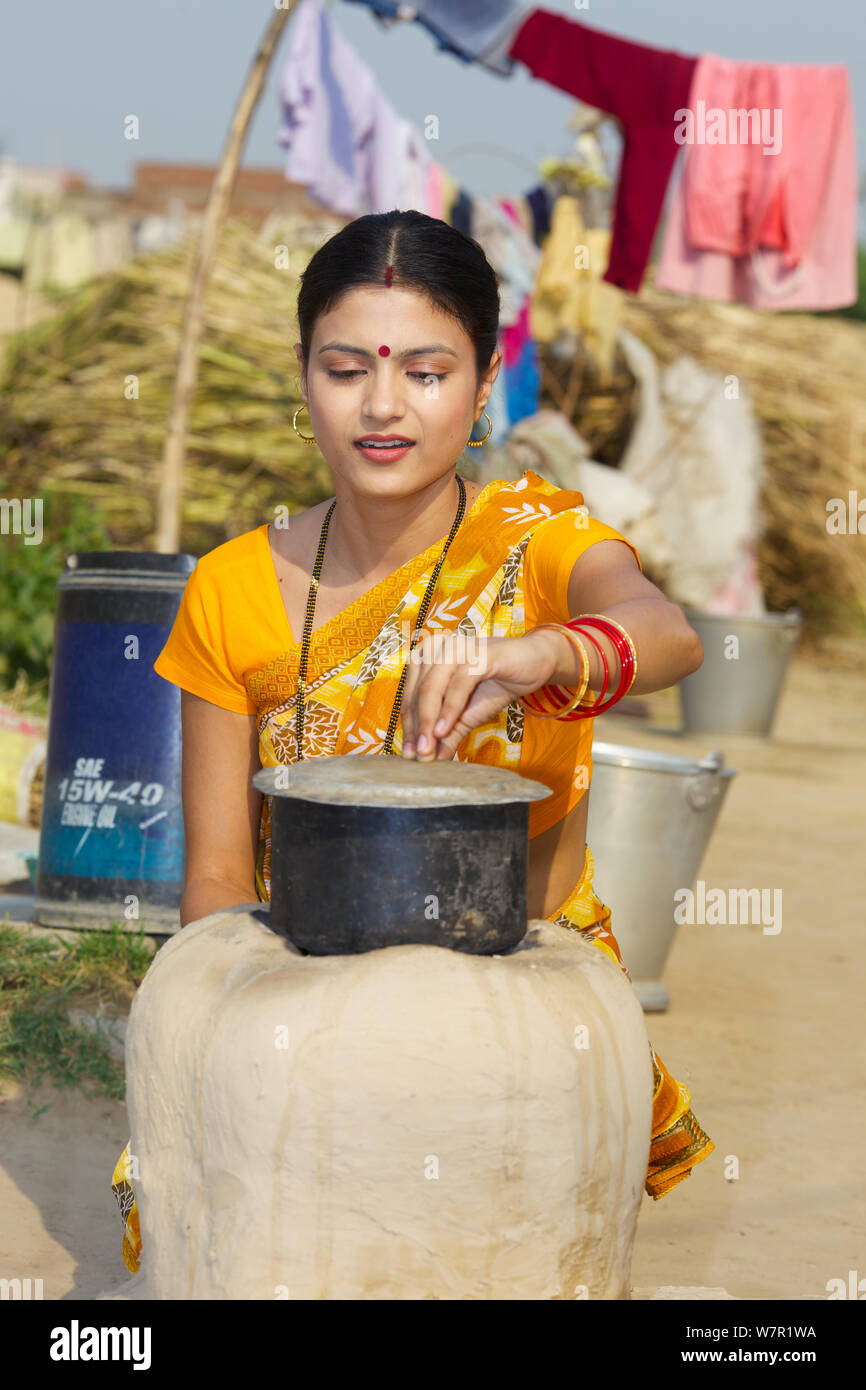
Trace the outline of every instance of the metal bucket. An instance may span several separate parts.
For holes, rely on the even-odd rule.
[[[723,754],[715,750],[699,761],[638,748],[594,742],[586,838],[595,862],[594,886],[601,900],[611,908],[611,927],[643,1008],[648,1012],[664,1012],[671,1001],[661,978],[677,929],[674,917],[676,890],[692,888],[735,770],[725,766]]]
[[[701,639],[704,647],[704,661],[700,668],[679,682],[679,687],[684,731],[688,733],[723,732],[769,737],[785,676],[802,627],[802,614],[796,609],[754,617],[715,615],[685,608],[686,617]]]
[[[254,775],[253,785],[272,799],[270,926],[303,950],[316,955],[357,953],[411,942],[481,954],[502,953],[516,946],[527,931],[528,803],[551,795],[548,787],[509,771],[448,760],[421,762],[393,756],[343,755],[309,759],[301,764],[266,768]]]
[[[176,931],[184,876],[184,838],[181,807],[181,733],[179,689],[155,673],[152,667],[172,628],[195,557],[187,554],[110,551],[74,553],[66,557],[67,571],[59,579],[50,685],[48,746],[43,793],[34,921],[42,925],[101,930],[117,922],[127,930],[143,928],[165,935]]]

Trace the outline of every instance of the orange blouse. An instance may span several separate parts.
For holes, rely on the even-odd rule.
[[[294,721],[288,710],[296,693],[300,648],[291,632],[274,566],[266,522],[202,555],[187,581],[175,622],[154,667],[158,675],[222,708],[257,717],[262,766],[295,760]],[[557,489],[528,469],[520,483],[492,482],[475,498],[457,535],[476,523],[478,553],[471,544],[456,576],[456,592],[473,561],[495,565],[509,547],[505,526],[521,525],[531,532],[510,593],[511,603],[522,602],[522,620],[512,632],[542,623],[568,621],[568,583],[575,562],[590,544],[612,539],[628,545],[640,566],[637,549],[617,530],[589,516],[580,493]],[[529,806],[529,835],[532,839],[560,821],[587,790],[591,774],[592,720],[562,721],[527,717],[519,734],[519,772],[551,787],[553,795]],[[444,544],[444,537],[398,569],[313,633],[307,670],[314,697],[317,673],[331,673],[370,647],[411,586],[426,580]],[[337,745],[340,708],[309,702],[305,722],[305,756],[379,750],[359,736]],[[493,733],[486,739],[483,725],[459,745],[457,758],[486,763],[500,763]],[[399,752],[402,732],[399,725],[393,751]],[[502,552],[490,559],[492,543]],[[532,513],[528,523],[521,518],[528,507]],[[445,565],[458,545],[456,537]]]

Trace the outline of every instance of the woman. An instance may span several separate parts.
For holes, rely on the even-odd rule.
[[[265,523],[204,555],[189,578],[175,625],[153,669],[182,688],[183,775],[186,875],[180,913],[182,926],[213,912],[270,897],[270,802],[251,786],[257,768],[344,753],[466,760],[509,768],[549,785],[553,794],[529,808],[528,914],[580,931],[624,970],[607,908],[593,890],[593,860],[585,839],[594,700],[604,689],[646,692],[671,686],[700,665],[703,647],[682,612],[643,576],[635,547],[614,529],[589,516],[580,493],[557,489],[529,469],[519,481],[478,485],[461,479],[455,466],[486,403],[501,362],[497,342],[499,299],[496,277],[477,241],[418,211],[395,211],[356,218],[316,251],[303,276],[298,301],[300,381],[315,433],[301,436],[319,447],[333,471],[335,496],[291,518],[287,527]],[[652,1053],[656,1089],[646,1191],[659,1198],[714,1148],[692,1115],[689,1096]],[[129,1269],[137,1269],[140,1244],[127,1146],[112,1179],[125,1221],[124,1257]]]

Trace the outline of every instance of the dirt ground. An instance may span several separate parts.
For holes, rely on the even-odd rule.
[[[863,1101],[863,956],[866,775],[866,674],[798,656],[790,672],[771,741],[703,735],[689,738],[663,731],[677,708],[674,691],[651,697],[652,724],[606,715],[597,724],[597,738],[699,757],[718,747],[738,771],[699,874],[709,887],[781,887],[784,925],[777,935],[763,934],[759,925],[681,927],[664,975],[672,1000],[668,1013],[647,1015],[648,1034],[671,1072],[691,1090],[695,1113],[717,1149],[686,1181],[656,1203],[644,1196],[632,1267],[632,1282],[638,1290],[668,1285],[723,1288],[739,1299],[825,1298],[828,1279],[866,1278],[863,1165],[866,1119]],[[12,1085],[0,1092],[0,1275],[42,1278],[45,1299],[86,1299],[124,1283],[129,1277],[120,1257],[121,1226],[110,1187],[111,1170],[129,1135],[124,1104],[45,1089],[28,1100]],[[730,1156],[738,1161],[739,1177],[729,1179]],[[48,1102],[49,1108],[34,1119],[30,1110]]]

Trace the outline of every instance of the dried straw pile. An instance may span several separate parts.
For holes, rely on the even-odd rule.
[[[193,246],[192,234],[183,244],[133,260],[119,271],[92,281],[71,294],[59,315],[7,340],[4,364],[0,368],[0,453],[4,458],[4,484],[7,495],[36,496],[49,480],[56,492],[74,491],[93,499],[108,515],[112,543],[116,548],[145,549],[152,545],[159,469]],[[280,503],[298,511],[331,493],[331,474],[317,448],[304,445],[291,429],[292,414],[299,404],[295,312],[299,274],[317,246],[341,224],[314,224],[298,217],[263,242],[242,219],[227,224],[220,242],[219,260],[208,293],[198,386],[192,413],[185,480],[182,547],[197,555],[258,524]],[[275,267],[275,245],[288,245],[288,268]],[[299,417],[299,429],[310,434],[308,414]]]
[[[734,374],[752,398],[764,439],[766,477],[760,506],[765,529],[759,550],[761,578],[769,608],[777,611],[797,603],[812,627],[829,625],[863,630],[866,622],[866,536],[827,533],[828,500],[848,497],[850,489],[866,500],[866,324],[822,315],[759,312],[744,306],[692,300],[646,286],[639,297],[629,301],[626,325],[651,348],[664,366],[685,352],[724,376]]]
[[[764,433],[767,479],[762,501],[765,530],[760,549],[762,583],[771,610],[797,603],[810,620],[863,623],[866,616],[866,546],[859,536],[827,534],[827,500],[866,495],[866,325],[821,316],[774,314],[671,295],[648,286],[628,303],[626,324],[652,348],[663,365],[685,352],[724,375],[735,374],[751,395]],[[118,548],[147,548],[152,544],[158,476],[193,242],[142,258],[73,292],[61,314],[7,339],[5,363],[0,364],[0,443],[6,495],[35,496],[46,483],[91,497],[108,513],[111,543]],[[239,219],[226,226],[207,302],[206,327],[188,445],[181,547],[197,555],[257,524],[280,503],[298,511],[332,492],[331,474],[317,448],[303,445],[291,429],[292,412],[300,402],[297,386],[295,303],[300,272],[317,246],[342,224],[339,219],[313,224],[298,217],[264,240]],[[598,457],[614,466],[625,448],[635,406],[633,378],[618,359],[612,383],[601,386],[588,362],[561,363],[545,357],[544,401],[566,411]],[[289,247],[289,268],[274,266],[277,244]],[[137,379],[138,396],[130,399],[130,378]],[[309,433],[309,417],[303,412],[299,427]],[[460,465],[471,476],[471,459]]]

